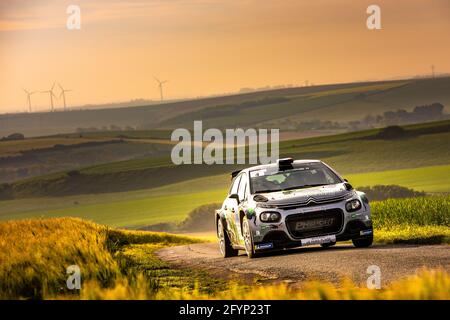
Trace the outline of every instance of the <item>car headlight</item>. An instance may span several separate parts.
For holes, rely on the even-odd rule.
[[[280,220],[281,218],[281,214],[277,212],[262,212],[259,217],[262,222],[276,222]]]
[[[360,201],[358,199],[355,199],[348,201],[345,206],[347,212],[351,212],[359,210],[361,207],[362,206]]]
[[[278,206],[269,204],[258,202],[256,205],[256,207],[261,208],[269,209],[273,209],[278,208],[276,207]]]

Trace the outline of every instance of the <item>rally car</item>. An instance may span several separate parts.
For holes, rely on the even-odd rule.
[[[294,160],[286,157],[272,164],[255,166],[232,173],[232,182],[227,196],[220,209],[215,211],[215,218],[220,250],[223,257],[237,256],[239,250],[245,250],[249,258],[253,258],[260,252],[311,245],[332,246],[338,241],[352,240],[355,247],[369,247],[373,241],[373,232],[369,202],[365,194],[356,190],[334,170],[322,161],[316,160]]]

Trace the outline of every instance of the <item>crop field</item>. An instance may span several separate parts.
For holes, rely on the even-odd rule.
[[[168,245],[192,243],[198,241],[191,238],[160,233],[151,233],[119,231],[77,219],[64,218],[44,220],[37,219],[14,222],[0,223],[0,299],[10,298],[41,298],[50,297],[66,293],[70,297],[71,293],[63,289],[67,276],[65,271],[68,266],[77,264],[83,272],[83,279],[87,281],[92,280],[104,287],[112,286],[118,280],[124,278],[124,273],[118,260],[114,255],[120,248],[127,244],[133,244],[146,243],[156,245]]]
[[[154,157],[107,163],[54,174],[31,178],[11,184],[9,188],[0,185],[0,195],[4,200],[0,200],[0,220],[20,219],[38,217],[60,217],[69,216],[78,217],[113,226],[135,227],[165,222],[179,222],[193,209],[204,204],[221,202],[226,194],[229,183],[229,174],[236,166],[174,166],[166,156],[152,156]],[[295,158],[317,158],[323,160],[336,169],[356,187],[394,184],[430,193],[450,193],[449,175],[450,171],[450,133],[448,129],[450,121],[405,126],[408,136],[402,139],[386,140],[374,138],[379,130],[373,130],[281,142],[280,147],[281,156],[291,156]],[[9,191],[11,198],[6,197]]]
[[[39,219],[0,223],[0,298],[5,299],[31,298],[38,299],[181,299],[272,299],[450,299],[450,276],[446,270],[423,270],[414,276],[396,281],[381,290],[371,290],[359,287],[349,281],[344,281],[340,287],[324,282],[306,282],[301,289],[289,287],[285,284],[267,285],[250,285],[240,281],[231,281],[218,277],[214,277],[203,271],[174,268],[165,262],[160,260],[153,254],[156,249],[167,246],[195,243],[198,239],[161,233],[128,231],[113,229],[78,219],[62,218],[58,219]],[[65,284],[67,279],[66,268],[74,264],[78,265],[83,276],[81,290],[74,293],[66,289]]]
[[[414,189],[420,191],[424,191],[428,193],[450,193],[450,165],[446,165],[442,166],[434,166],[409,169],[391,170],[376,172],[344,175],[355,187],[362,186],[387,185],[394,184]]]
[[[408,109],[411,107],[426,104],[432,101],[438,101],[448,106],[450,102],[447,93],[449,86],[449,79],[441,79],[436,81],[422,81],[398,82],[396,86],[391,86],[381,87],[375,91],[359,91],[366,94],[362,99],[347,99],[343,101],[336,101],[308,111],[300,113],[291,118],[293,120],[305,121],[306,120],[318,119],[336,121],[343,121],[360,120],[363,116],[369,114],[376,115],[381,114],[386,111],[392,111],[392,106],[397,106],[397,109],[403,108]],[[328,93],[324,92],[322,93],[316,93],[313,97],[319,95]],[[339,90],[335,90],[337,98]],[[358,91],[358,88],[353,89]]]
[[[82,218],[113,226],[126,226],[130,227],[163,222],[169,222],[180,221],[185,218],[188,212],[195,208],[200,204],[209,203],[223,197],[223,190],[215,191],[192,193],[185,193],[176,195],[164,196],[154,196],[134,200],[122,201],[118,198],[108,202],[86,205],[72,203],[60,209],[52,209],[44,210],[35,208],[30,211],[18,212],[11,214],[1,214],[2,220],[31,218],[36,217],[62,217],[66,216]],[[17,210],[14,203],[5,203],[6,206],[12,207]],[[54,201],[63,205],[65,198]]]
[[[220,175],[190,180],[152,189],[115,193],[109,193],[94,195],[82,195],[58,197],[35,198],[4,201],[0,201],[0,220],[19,219],[37,217],[57,217],[70,216],[79,217],[114,226],[136,226],[167,222],[180,222],[194,208],[204,204],[221,202],[227,193],[230,180],[229,175]],[[450,166],[435,166],[411,169],[382,172],[355,174],[345,176],[355,187],[362,186],[373,186],[379,184],[397,184],[420,191],[446,193],[450,192],[449,180]]]
[[[372,216],[375,233],[375,240],[380,242],[389,243],[424,243],[428,244],[435,243],[450,243],[450,195],[443,197],[424,197],[405,199],[390,199],[383,201],[372,203]]]
[[[449,121],[404,127],[409,136],[399,139],[385,140],[376,138],[379,129],[337,135],[280,142],[280,154],[283,158],[287,156],[299,159],[321,159],[344,175],[426,167],[448,165],[450,158],[450,142]],[[67,171],[20,181],[0,188],[0,199],[27,198],[46,196],[64,196],[85,193],[110,193],[154,188],[179,182],[205,177],[228,173],[242,167],[230,165],[214,166],[203,165],[189,166],[176,166],[172,164],[169,157],[156,154],[151,157],[107,163],[78,169],[76,177],[69,175]],[[166,177],[163,179],[154,179],[158,175]],[[446,191],[441,188],[429,191]]]

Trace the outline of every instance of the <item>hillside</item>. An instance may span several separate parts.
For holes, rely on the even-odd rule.
[[[26,178],[43,175],[60,171],[73,170],[87,166],[147,157],[154,157],[163,156],[170,152],[171,146],[158,140],[141,140],[118,138],[113,138],[90,136],[67,136],[61,137],[53,136],[55,137],[38,138],[14,141],[6,141],[0,142],[0,183],[11,182]]]
[[[30,298],[37,299],[52,298],[63,295],[74,298],[78,296],[78,291],[72,292],[66,288],[67,277],[66,270],[69,266],[76,265],[80,268],[82,275],[83,287],[92,282],[99,285],[103,288],[108,288],[121,281],[132,280],[133,271],[130,261],[127,257],[120,254],[123,249],[129,248],[133,245],[144,244],[155,248],[159,246],[178,245],[199,242],[192,238],[161,233],[147,232],[136,232],[117,230],[78,219],[68,218],[43,220],[39,219],[0,223],[0,299],[11,299]]]
[[[48,135],[62,133],[73,132],[78,128],[98,128],[115,126],[145,129],[191,127],[193,120],[204,119],[205,127],[248,126],[275,124],[283,130],[289,127],[285,120],[297,121],[322,120],[343,121],[360,120],[369,114],[378,115],[386,111],[393,111],[400,109],[410,110],[416,106],[439,102],[448,107],[450,103],[450,78],[429,79],[338,84],[283,89],[169,103],[148,106],[94,110],[74,110],[67,112],[55,112],[24,114],[12,114],[0,115],[0,137],[15,132],[20,132],[28,136]]]
[[[449,164],[450,155],[450,121],[445,121],[425,124],[406,126],[408,136],[398,139],[378,139],[377,135],[380,129],[330,136],[282,142],[280,146],[280,155],[302,159],[315,158],[320,159],[328,163],[343,174],[363,173]],[[168,156],[160,156],[105,164],[85,168],[70,172],[63,172],[45,176],[28,179],[0,186],[0,199],[8,199],[47,196],[57,196],[83,194],[117,192],[153,188],[192,179],[228,173],[242,166],[226,165],[215,166],[201,165],[192,166],[186,165],[174,166]]]
[[[431,299],[449,299],[449,274],[442,270],[423,271],[418,275],[409,279],[398,280],[382,290],[370,290],[345,281],[337,288],[327,282],[304,282],[305,288],[293,287],[289,289],[285,284],[262,281],[258,285],[237,277],[232,278],[228,271],[220,276],[198,268],[177,266],[158,258],[155,251],[164,247],[202,242],[198,239],[162,233],[119,230],[79,219],[59,218],[0,222],[0,299],[187,299],[208,299],[212,298],[233,299],[259,298],[264,299],[388,299],[393,297]],[[411,211],[407,200],[380,203],[381,209],[377,214],[378,242],[449,243],[448,218],[439,208],[446,205],[438,199],[416,199],[414,204],[428,210],[431,214],[425,218],[416,211]],[[68,270],[76,270],[77,266],[81,274],[79,291],[67,289]],[[265,279],[263,275],[254,279]]]

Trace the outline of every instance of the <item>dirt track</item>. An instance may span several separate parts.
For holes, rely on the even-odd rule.
[[[249,259],[242,253],[238,257],[223,259],[220,255],[217,243],[207,243],[165,248],[156,252],[157,256],[178,266],[184,267],[208,269],[215,274],[222,275],[239,274],[245,277],[257,276],[267,281],[284,281],[301,284],[304,280],[319,280],[328,281],[338,284],[343,277],[351,278],[356,284],[365,284],[368,277],[367,268],[371,265],[380,266],[382,286],[394,280],[414,274],[418,270],[425,267],[430,268],[440,268],[450,271],[450,246],[446,245],[419,246],[409,245],[376,245],[370,248],[362,249],[355,248],[351,245],[339,245],[331,248],[311,247],[300,248],[277,253],[266,254],[255,259]]]

